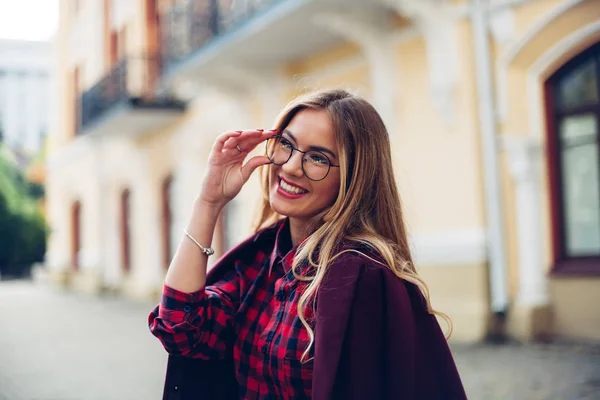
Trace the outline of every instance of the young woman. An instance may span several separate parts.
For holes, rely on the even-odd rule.
[[[164,395],[166,399],[466,399],[454,361],[429,302],[428,291],[413,266],[394,176],[388,133],[379,115],[368,102],[341,89],[313,93],[292,101],[282,113],[274,130],[230,131],[217,138],[208,162],[208,168],[187,229],[166,276],[162,300],[149,317],[149,328],[170,354]],[[224,255],[207,276],[206,265],[217,217],[227,202],[237,195],[254,170],[261,167],[264,196],[257,233]],[[250,151],[265,142],[265,156],[254,156],[244,163]]]

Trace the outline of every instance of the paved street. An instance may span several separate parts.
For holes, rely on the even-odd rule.
[[[483,400],[600,400],[600,347],[567,345],[481,346],[454,346],[453,350],[469,399]]]
[[[150,335],[147,328],[146,317],[152,305],[137,304],[115,299],[100,299],[89,296],[56,292],[50,289],[36,288],[29,283],[11,282],[0,282],[0,400],[107,400],[160,399],[163,384],[166,354],[156,339]]]
[[[146,317],[153,304],[139,304],[117,299],[103,299],[58,291],[24,282],[0,282],[0,400],[96,400],[159,399],[162,389],[166,356],[161,346],[146,330]],[[600,347],[554,345],[547,346],[455,346],[456,358],[470,399],[551,400],[600,399]]]

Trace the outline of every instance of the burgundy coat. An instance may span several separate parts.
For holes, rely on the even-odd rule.
[[[388,269],[354,253],[348,253],[339,258],[331,265],[319,291],[317,304],[312,394],[315,400],[346,399],[467,399],[451,353],[436,319],[425,311],[423,297],[415,286],[398,278]],[[232,357],[222,361],[206,361],[169,355],[163,400],[231,400],[239,398]],[[251,257],[257,241],[274,240],[274,229],[267,228],[237,246],[220,259],[207,276],[207,285],[218,281],[233,264],[232,260],[247,256]]]

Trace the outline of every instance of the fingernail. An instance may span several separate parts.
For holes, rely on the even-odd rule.
[[[265,130],[263,129],[255,129],[258,131],[262,132]]]
[[[239,130],[236,130],[238,131],[234,131],[241,134],[243,131]]]

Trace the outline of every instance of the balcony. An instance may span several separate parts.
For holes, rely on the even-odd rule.
[[[256,71],[267,70],[276,65],[304,58],[310,54],[330,48],[342,42],[342,38],[322,24],[315,24],[315,17],[320,14],[350,12],[360,15],[390,15],[382,0],[185,0],[175,2],[161,13],[161,44],[164,69],[162,82],[168,85],[189,81],[203,81],[223,78],[227,72],[240,66]]]
[[[129,135],[134,136],[142,134],[147,131],[160,128],[176,120],[185,110],[185,104],[168,93],[156,91],[156,84],[161,71],[161,62],[159,57],[142,56],[144,57],[127,57],[116,63],[106,76],[88,90],[81,95],[77,105],[78,109],[77,134]]]

